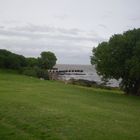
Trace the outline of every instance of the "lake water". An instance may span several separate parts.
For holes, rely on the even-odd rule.
[[[68,71],[64,73],[66,74],[59,75],[59,79],[65,80],[76,79],[82,79],[86,80],[93,81],[97,82],[99,84],[103,82],[101,79],[101,78],[97,73],[95,67],[91,65],[74,65],[62,64],[58,64],[54,66],[54,70],[55,69],[59,71]],[[119,85],[119,81],[115,80],[116,79],[112,79],[106,84],[109,86],[114,87],[118,87]],[[79,71],[83,71],[81,72],[74,72],[78,70]]]

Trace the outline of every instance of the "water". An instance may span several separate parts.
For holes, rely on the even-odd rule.
[[[66,71],[64,70],[68,71],[64,73],[66,74],[62,75],[60,74],[58,78],[62,80],[78,79],[82,79],[92,81],[94,81],[99,84],[103,83],[103,80],[102,82],[101,78],[97,73],[95,67],[91,65],[74,65],[62,64],[58,64],[54,66],[54,70],[55,69],[58,71]],[[106,84],[109,86],[114,87],[118,87],[119,85],[119,81],[115,80],[116,79],[112,79]],[[78,70],[83,72],[74,72]]]

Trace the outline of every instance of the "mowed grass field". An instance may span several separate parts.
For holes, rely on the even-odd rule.
[[[122,92],[118,91],[89,88],[71,85],[66,85],[62,83],[53,81],[43,81],[38,79],[15,74],[5,73],[7,72],[0,71],[0,140],[140,140],[140,97],[126,96]]]

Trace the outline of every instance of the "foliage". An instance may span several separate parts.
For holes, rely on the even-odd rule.
[[[36,71],[36,73],[38,78],[42,78],[46,80],[50,80],[49,79],[48,71],[44,69],[38,68],[37,66]]]
[[[49,78],[47,70],[41,69],[38,67],[28,67],[24,68],[25,69],[21,72],[25,75],[34,77],[41,78],[46,80],[50,79]]]
[[[56,63],[57,58],[56,57],[54,53],[50,52],[42,52],[41,54],[41,58],[33,58],[35,57],[25,58],[24,56],[12,53],[12,52],[2,49],[0,49],[0,68],[7,69],[12,69],[17,70],[20,72],[18,73],[24,74],[30,76],[41,78],[45,79],[45,80],[49,79],[49,78],[48,74],[47,69],[51,69]]]
[[[28,67],[34,67],[38,65],[38,59],[33,57],[28,57],[30,58],[26,58],[27,63]]]
[[[24,56],[12,53],[11,52],[6,50],[0,49],[0,68],[15,69],[21,69],[19,68],[27,66],[26,59]]]
[[[29,76],[36,77],[37,77],[37,73],[35,68],[30,67],[26,67],[22,70],[22,74]]]
[[[52,69],[52,68],[56,63],[57,59],[54,53],[53,53],[49,51],[47,52],[43,52],[42,51],[41,56],[42,57],[38,58],[40,66],[42,69]]]
[[[95,64],[98,74],[103,76],[105,78],[110,78],[108,79],[114,78],[118,80],[118,79],[122,79],[120,86],[126,93],[131,94],[140,95],[140,29],[135,29],[122,33],[124,34],[117,34],[111,37],[109,41],[100,43],[97,48],[93,48],[93,55],[91,58],[91,63],[94,64]]]

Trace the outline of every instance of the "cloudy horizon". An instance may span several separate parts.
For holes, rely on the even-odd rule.
[[[0,49],[6,49],[16,53],[21,54],[27,57],[38,57],[42,51],[51,51],[55,53],[58,59],[57,63],[66,64],[90,64],[90,57],[93,46],[96,47],[100,42],[108,40],[112,35],[118,33],[122,33],[127,30],[136,28],[140,28],[140,7],[139,9],[140,1],[138,0],[105,0],[76,0],[78,1],[70,0],[33,0],[3,0],[5,1],[0,0]]]

